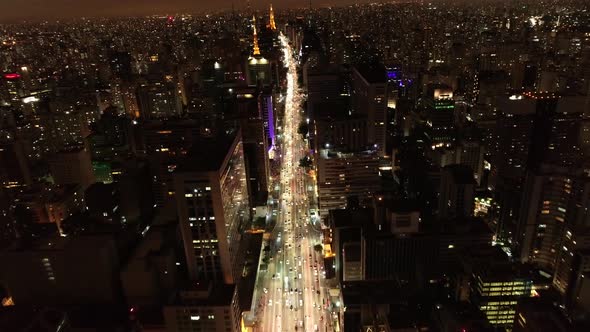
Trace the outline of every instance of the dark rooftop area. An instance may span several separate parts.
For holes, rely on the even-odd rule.
[[[473,177],[473,172],[470,167],[464,165],[456,164],[454,165],[450,165],[445,167],[445,169],[448,169],[451,173],[453,177],[455,183],[460,184],[475,184],[474,175]]]
[[[220,169],[224,161],[226,156],[232,145],[238,133],[235,132],[227,135],[220,135],[215,137],[202,139],[194,144],[188,153],[186,158],[182,161],[176,171],[179,172],[205,172],[216,171]]]
[[[358,72],[362,75],[365,80],[370,83],[386,83],[386,75],[385,66],[378,64],[380,65],[359,65],[355,67]]]

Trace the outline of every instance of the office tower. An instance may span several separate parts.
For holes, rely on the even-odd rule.
[[[433,144],[448,144],[454,142],[455,138],[455,103],[453,97],[453,92],[450,87],[442,85],[429,86],[428,97],[427,124],[429,127],[430,134]]]
[[[341,209],[346,207],[347,203],[347,199],[353,197],[358,198],[361,204],[365,204],[380,188],[379,160],[378,151],[353,152],[349,153],[327,148],[319,151],[317,162],[318,176],[317,174],[320,214],[325,217],[330,209]]]
[[[590,228],[586,227],[566,225],[563,233],[560,238],[560,243],[557,251],[555,272],[553,282],[554,287],[563,295],[565,307],[568,311],[573,312],[576,308],[580,306],[580,302],[586,301],[587,306],[588,301],[583,293],[587,292],[588,283],[585,279],[590,271]]]
[[[49,159],[49,168],[54,182],[61,185],[72,184],[80,184],[84,190],[93,183],[95,182],[90,154],[85,148],[73,148],[71,149],[62,151],[55,154]]]
[[[520,261],[534,263],[542,268],[552,272],[555,270],[556,254],[559,250],[561,238],[566,222],[566,215],[577,171],[572,169],[548,165],[541,165],[538,169],[530,170],[527,175],[524,187],[516,236],[517,244],[520,250]]]
[[[583,110],[583,104],[578,97],[559,97],[550,93],[528,93],[521,95],[514,95],[497,100],[497,107],[499,114],[497,119],[498,151],[492,163],[492,187],[496,189],[497,196],[496,200],[500,206],[499,215],[499,231],[509,238],[514,236],[520,208],[520,197],[527,169],[537,169],[541,163],[550,163],[557,166],[574,167],[582,161],[583,136],[586,120],[582,118]]]
[[[403,284],[416,286],[427,280],[436,270],[438,263],[439,249],[437,241],[427,234],[418,232],[418,218],[405,218],[399,215],[392,214],[387,218],[393,225],[392,229],[372,225],[363,229],[361,242],[364,262],[363,261],[364,280],[397,280]]]
[[[23,305],[63,305],[92,304],[113,305],[121,303],[118,275],[119,262],[117,250],[114,241],[110,235],[65,236],[52,236],[36,239],[24,247],[20,246],[14,246],[0,251],[0,263],[11,268],[0,271],[0,275],[16,304]]]
[[[446,219],[458,217],[468,217],[473,215],[473,210],[475,195],[475,188],[476,184],[473,176],[473,172],[470,167],[463,165],[451,165],[443,168],[441,172],[440,190],[439,194],[438,215],[439,219]]]
[[[367,134],[369,143],[374,145],[382,156],[387,154],[385,145],[386,141],[387,103],[387,82],[384,68],[357,66],[352,68],[352,84],[353,88],[352,101],[354,112],[367,115]]]
[[[165,119],[179,117],[182,115],[182,104],[177,85],[171,75],[165,76],[167,77],[151,79],[139,85],[137,92],[137,98],[142,119]]]
[[[333,65],[331,66],[324,66],[312,68],[308,68],[304,74],[303,79],[303,85],[307,87],[308,96],[307,97],[307,111],[310,116],[315,117],[316,112],[315,109],[319,104],[333,102],[344,97],[350,97],[350,91],[345,91],[344,77],[346,74],[340,67]]]
[[[326,110],[319,111],[320,107],[314,120],[315,128],[314,142],[317,150],[328,148],[340,149],[349,152],[355,152],[362,151],[368,147],[367,117],[364,115],[350,115],[346,113],[344,109],[339,109],[331,114]]]
[[[227,137],[216,137],[193,146],[187,157],[177,169],[174,175],[174,186],[182,236],[187,263],[188,276],[194,280],[208,280],[221,281],[227,284],[236,283],[241,272],[241,254],[239,248],[242,230],[250,216],[247,182],[241,133],[237,132]]]
[[[555,271],[553,281],[553,286],[564,296],[564,304],[568,312],[572,313],[580,307],[588,307],[588,302],[587,298],[584,294],[588,286],[585,277],[590,271],[590,222],[588,208],[588,201],[590,197],[590,182],[586,174],[578,174],[573,179],[571,192],[567,206],[567,211],[565,217],[565,224],[562,231],[557,248],[555,263]]]
[[[363,209],[338,209],[330,210],[327,218],[330,228],[331,248],[336,254],[334,258],[338,280],[361,280],[365,277],[362,268],[363,256],[362,251],[359,255],[361,248],[361,231],[363,227],[373,221],[373,211],[367,208]]]
[[[514,325],[516,307],[519,299],[530,297],[533,281],[526,271],[521,271],[522,267],[510,262],[505,253],[498,247],[486,246],[465,250],[462,257],[465,271],[470,277],[470,301],[484,313],[491,324],[496,327],[510,328]]]

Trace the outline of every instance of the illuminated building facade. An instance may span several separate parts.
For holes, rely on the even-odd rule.
[[[247,84],[252,86],[261,83],[265,86],[271,85],[272,79],[272,73],[271,66],[269,60],[259,55],[248,58],[246,65],[247,66],[246,77]]]
[[[538,170],[530,171],[525,182],[517,231],[517,237],[521,261],[534,263],[552,273],[555,269],[556,259],[565,225],[568,206],[572,193],[575,170],[547,165],[542,165]]]
[[[249,218],[250,213],[246,173],[241,133],[237,132],[230,138],[215,138],[195,145],[174,175],[174,182],[178,213],[189,275],[192,280],[213,280],[231,284],[236,282],[241,271],[241,254],[239,250],[242,229]]]
[[[529,297],[532,289],[532,280],[521,279],[513,280],[499,280],[483,278],[475,275],[475,283],[474,296],[481,311],[484,312],[489,322],[493,325],[497,326],[512,327],[514,322],[515,310],[519,298]]]
[[[470,271],[469,299],[487,318],[490,324],[496,327],[510,328],[514,325],[516,308],[519,299],[530,297],[533,285],[533,281],[528,275],[525,269],[521,271],[521,266],[511,262],[504,252],[498,247],[484,246],[486,247],[474,247],[466,248],[463,252],[463,264],[468,267],[466,271]]]
[[[429,110],[427,123],[430,129],[430,132],[433,143],[443,143],[445,144],[454,142],[455,116],[455,101],[447,97],[442,97],[441,95],[440,99],[435,99]]]
[[[345,208],[349,197],[358,197],[361,204],[366,203],[381,186],[379,170],[379,160],[378,152],[374,151],[370,151],[354,153],[346,153],[328,149],[321,149],[317,160],[319,204],[320,214],[322,217],[326,216],[331,209],[340,209]]]

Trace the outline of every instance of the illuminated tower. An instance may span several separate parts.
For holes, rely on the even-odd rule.
[[[253,55],[260,55],[260,51],[259,49],[257,33],[256,24],[256,19],[254,15],[253,18]]]
[[[274,16],[274,11],[271,3],[270,8],[270,29],[272,30],[276,30],[276,26]]]

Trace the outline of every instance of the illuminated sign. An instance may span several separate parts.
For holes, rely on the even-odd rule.
[[[10,79],[10,80],[14,79],[18,79],[22,76],[20,74],[16,73],[7,73],[9,74],[4,74],[4,78],[6,79]]]

